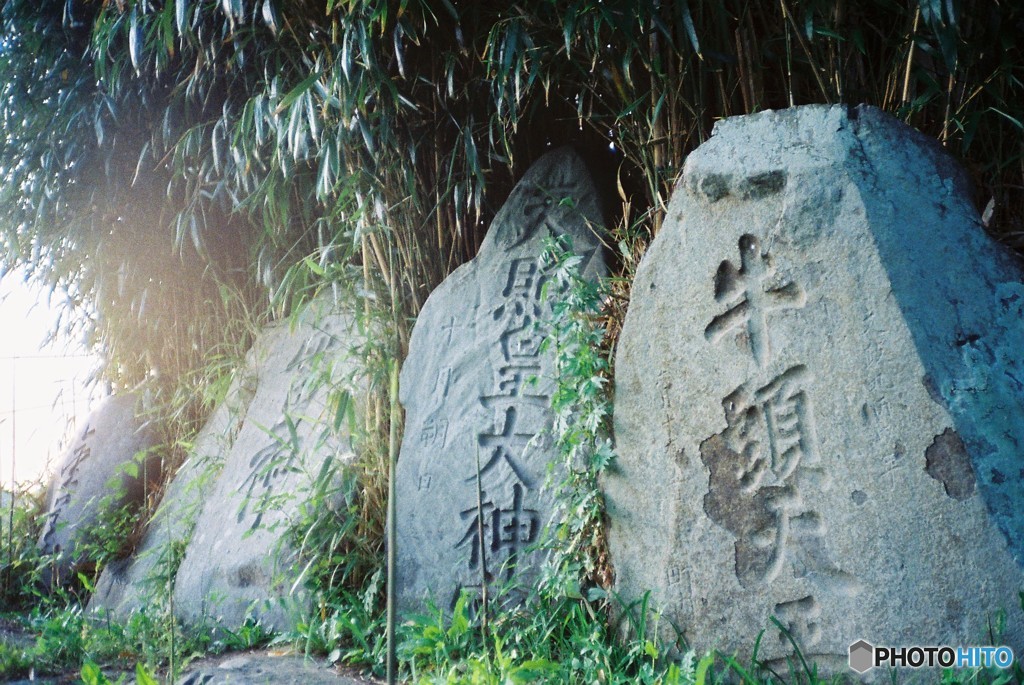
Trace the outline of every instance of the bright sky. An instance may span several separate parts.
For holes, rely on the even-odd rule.
[[[100,360],[89,355],[79,341],[61,339],[45,347],[41,345],[56,324],[57,310],[48,306],[45,292],[30,284],[26,284],[21,271],[13,271],[0,280],[0,485],[7,488],[12,481],[27,485],[52,471],[77,419],[84,421],[95,398],[85,382]]]

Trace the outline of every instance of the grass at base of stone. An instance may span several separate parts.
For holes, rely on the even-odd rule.
[[[141,664],[148,672],[166,669],[173,659],[175,671],[179,672],[190,661],[199,657],[266,645],[274,636],[251,621],[234,631],[219,629],[214,637],[212,630],[202,629],[184,630],[176,623],[173,634],[166,619],[141,613],[133,614],[126,624],[85,612],[79,604],[62,607],[38,608],[27,614],[8,614],[3,617],[8,626],[19,625],[18,631],[7,630],[0,637],[0,681],[27,677],[31,672],[38,676],[75,673],[92,664],[104,671],[133,671]]]
[[[625,610],[617,612],[622,618],[610,621],[608,601],[578,597],[531,602],[516,611],[491,617],[486,634],[463,600],[447,616],[438,610],[407,620],[399,629],[399,651],[403,681],[418,683],[596,683],[610,685],[629,683],[707,685],[741,683],[745,685],[811,685],[861,682],[852,672],[827,679],[820,677],[814,663],[805,663],[799,652],[782,668],[769,669],[753,655],[692,652],[682,639],[672,642],[635,636],[661,633]],[[0,639],[0,681],[73,672],[87,683],[134,682],[147,682],[143,676],[167,670],[168,658],[168,626],[139,613],[125,625],[88,615],[77,607],[4,617],[8,626],[17,621],[24,631],[18,636],[7,630]],[[275,638],[295,645],[311,657],[379,670],[384,664],[383,617],[354,604],[301,634]],[[177,632],[176,673],[197,657],[266,644],[273,636],[251,623],[236,631],[220,631],[218,641],[205,631]],[[875,682],[899,684],[936,683],[943,685],[1024,685],[1024,669],[1017,663],[1009,670],[977,668],[968,670],[934,669],[884,676]]]
[[[32,668],[32,664],[24,649],[17,645],[5,641],[0,643],[0,678],[7,680],[11,680],[17,678],[24,678],[28,676]]]
[[[817,685],[827,683],[858,683],[862,680],[852,671],[822,678],[815,663],[805,660],[794,642],[795,654],[782,666],[769,667],[754,654],[694,653],[681,638],[673,642],[636,636],[664,633],[638,619],[648,608],[640,604],[638,612],[614,611],[625,618],[610,622],[607,603],[568,597],[559,601],[537,602],[530,608],[492,619],[485,636],[478,621],[469,616],[466,603],[460,601],[448,617],[437,611],[408,620],[400,629],[399,655],[405,676],[413,683],[597,683],[604,685],[633,683],[706,685],[741,683],[745,685]],[[1018,661],[1011,668],[931,669],[876,674],[875,682],[902,685],[937,683],[944,685],[1024,685],[1024,671]],[[765,632],[779,628],[766,625]]]

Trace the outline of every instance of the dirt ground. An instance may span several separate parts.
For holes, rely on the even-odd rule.
[[[176,685],[213,685],[278,683],[288,685],[375,685],[384,681],[363,676],[356,670],[329,666],[321,660],[307,660],[302,654],[287,654],[272,650],[258,650],[240,653],[227,654],[191,663],[185,673],[176,681]]]

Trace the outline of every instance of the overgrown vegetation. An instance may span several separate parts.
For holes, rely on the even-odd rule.
[[[1010,242],[1021,240],[1021,7],[1016,3],[873,2],[611,1],[452,4],[443,0],[355,0],[319,3],[162,1],[37,3],[17,0],[3,6],[0,226],[6,265],[20,263],[69,299],[68,326],[86,326],[109,353],[108,377],[122,388],[143,382],[168,396],[188,382],[207,382],[211,359],[248,347],[253,326],[272,310],[279,315],[329,281],[344,281],[384,300],[393,281],[405,315],[414,316],[428,293],[450,271],[475,253],[489,219],[527,163],[552,144],[576,143],[597,163],[622,207],[609,207],[628,250],[621,267],[625,270],[655,232],[682,160],[720,117],[808,102],[869,102],[934,135],[969,164],[982,186],[981,204],[994,199],[993,230]]]
[[[341,291],[376,333],[361,352],[369,388],[357,422],[363,457],[353,479],[341,483],[326,471],[292,536],[318,602],[299,636],[310,650],[377,668],[382,662],[382,541],[391,401],[388,378],[425,297],[446,275],[475,254],[489,221],[527,165],[549,147],[574,143],[597,171],[611,225],[614,273],[606,293],[576,280],[562,246],[550,251],[561,293],[550,345],[560,362],[556,433],[568,474],[561,501],[565,516],[536,609],[506,619],[482,637],[469,617],[404,626],[404,660],[418,677],[462,680],[540,677],[607,682],[620,678],[689,682],[714,671],[751,682],[738,662],[667,658],[683,646],[613,642],[601,504],[594,481],[611,456],[605,438],[610,354],[629,299],[630,276],[661,224],[672,186],[687,155],[722,117],[812,102],[865,102],[879,106],[940,140],[973,173],[987,230],[1017,250],[1024,249],[1024,6],[1015,2],[912,0],[777,0],[593,0],[504,3],[433,0],[224,1],[142,0],[42,2],[7,0],[0,12],[0,270],[21,265],[68,304],[62,327],[86,333],[108,360],[104,375],[117,389],[144,388],[168,429],[169,470],[174,471],[263,323],[291,314],[325,287]],[[4,607],[23,607],[38,600],[35,501],[28,500],[2,553]],[[103,647],[78,647],[65,663],[103,660]],[[65,620],[66,607],[47,605],[33,621]],[[148,645],[126,652],[154,667],[168,657],[145,653]],[[68,634],[99,635],[79,616]],[[125,535],[118,526],[96,544],[106,546]],[[333,399],[340,414],[350,398],[339,391]],[[320,506],[335,500],[343,487],[345,507]]]

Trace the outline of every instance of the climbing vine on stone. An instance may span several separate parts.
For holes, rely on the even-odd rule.
[[[610,431],[611,401],[608,390],[610,364],[602,347],[604,329],[599,319],[605,297],[606,283],[586,280],[579,272],[585,257],[573,253],[572,246],[565,237],[546,241],[542,262],[549,279],[545,287],[551,295],[551,318],[549,332],[544,344],[554,355],[555,390],[550,400],[554,415],[552,434],[562,460],[564,479],[554,484],[556,495],[549,542],[552,552],[541,590],[554,596],[579,597],[588,586],[592,590],[609,587],[612,579],[607,557],[604,530],[605,503],[598,485],[598,477],[614,460]],[[599,589],[590,596],[601,596]]]

